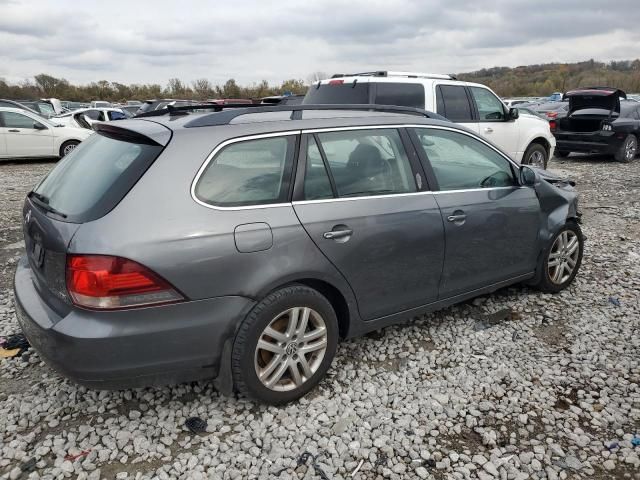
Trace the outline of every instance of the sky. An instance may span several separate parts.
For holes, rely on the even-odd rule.
[[[234,77],[240,85],[266,80],[273,84],[292,78],[307,80],[317,71],[329,74],[376,70],[395,70],[440,73],[461,73],[489,67],[589,60],[608,61],[640,57],[640,0],[561,0],[381,0],[302,0],[226,0],[169,0],[0,0],[0,77],[14,83],[44,72],[80,84],[103,80],[125,83],[157,83],[165,86],[169,78],[177,77],[187,82],[204,77],[217,84]]]

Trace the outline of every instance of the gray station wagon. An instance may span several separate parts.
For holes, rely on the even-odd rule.
[[[26,252],[15,273],[15,294],[19,321],[30,342],[54,369],[82,384],[98,388],[116,388],[211,378],[222,393],[240,392],[265,403],[283,403],[303,396],[321,380],[333,360],[339,339],[352,337],[522,281],[554,293],[570,285],[580,266],[584,246],[573,183],[513,162],[505,153],[467,129],[422,110],[399,107],[294,105],[246,108],[218,108],[222,111],[193,113],[175,108],[149,117],[96,125],[97,132],[61,161],[26,197],[23,213]]]

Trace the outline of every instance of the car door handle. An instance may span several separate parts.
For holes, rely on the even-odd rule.
[[[8,132],[17,133],[18,133],[21,131],[17,129],[9,129]]]
[[[484,130],[485,133],[492,133],[493,131],[494,130],[490,127],[485,127]]]
[[[447,217],[447,220],[450,222],[460,222],[466,220],[466,214],[454,214],[456,215],[451,215]]]
[[[324,233],[323,236],[326,239],[339,239],[351,236],[353,234],[353,230],[349,229],[345,229],[343,230],[334,230],[327,232]]]

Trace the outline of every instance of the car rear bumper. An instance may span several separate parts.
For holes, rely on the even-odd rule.
[[[576,133],[556,133],[556,151],[592,153],[611,154],[616,153],[625,138],[620,139],[615,132],[604,132]]]
[[[31,344],[48,364],[63,375],[81,384],[98,389],[118,389],[180,382],[215,377],[218,372],[225,340],[234,336],[236,327],[255,303],[247,298],[236,296],[220,297],[161,306],[115,311],[93,311],[74,308],[65,316],[60,316],[43,301],[33,284],[32,273],[25,256],[18,264],[14,281],[16,312],[21,328]]]

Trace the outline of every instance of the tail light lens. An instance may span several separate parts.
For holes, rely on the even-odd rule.
[[[177,302],[185,299],[169,283],[147,268],[134,261],[119,257],[102,255],[69,255],[67,259],[66,272],[66,283],[71,298],[76,305],[93,309],[117,309]]]
[[[552,119],[556,119],[558,115],[558,113],[553,111],[548,111],[550,112],[546,112],[546,114],[547,118]]]
[[[549,122],[549,126],[551,131],[555,131],[557,127],[557,124],[555,120],[550,120]]]
[[[328,82],[329,85],[340,85],[344,84],[344,80],[342,79],[333,79]]]

